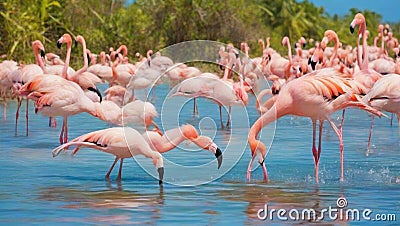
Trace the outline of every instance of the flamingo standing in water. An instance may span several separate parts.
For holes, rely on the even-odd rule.
[[[14,91],[18,91],[22,85],[32,80],[35,76],[40,75],[46,72],[46,71],[42,57],[45,55],[45,50],[43,45],[41,41],[37,40],[32,42],[32,47],[34,52],[35,60],[35,64],[21,65],[17,71],[16,69],[13,73],[14,78],[19,77],[18,81],[14,81],[13,87]],[[17,135],[18,122],[19,116],[19,112],[22,102],[22,98],[18,96],[18,101],[15,119],[16,119],[15,124],[15,135]],[[29,101],[30,100],[26,99],[26,116],[25,114],[26,122],[26,136],[28,136],[28,124],[29,116],[28,111],[29,105]]]
[[[221,128],[223,129],[224,125],[222,121],[222,106],[229,106],[228,119],[226,125],[228,127],[230,123],[230,110],[232,105],[238,105],[242,104],[247,105],[248,97],[244,87],[243,79],[241,75],[239,74],[240,81],[238,83],[234,83],[228,80],[228,76],[232,67],[233,67],[233,62],[236,61],[236,56],[231,50],[229,53],[229,60],[225,68],[224,75],[222,79],[215,75],[211,73],[204,73],[196,77],[187,79],[181,82],[178,86],[175,93],[171,96],[182,96],[189,97],[193,98],[202,97],[208,98],[218,103],[219,107],[220,119]]]
[[[250,180],[251,174],[251,169],[254,158],[258,156],[259,163],[263,166],[264,180],[268,181],[268,175],[265,165],[266,151],[266,147],[261,141],[257,140],[258,133],[264,127],[283,116],[290,114],[292,115],[310,117],[313,124],[313,132],[312,151],[314,158],[316,182],[318,182],[318,176],[319,160],[321,152],[321,140],[323,121],[327,120],[330,124],[338,136],[340,144],[342,150],[343,145],[341,132],[332,121],[329,116],[334,112],[349,107],[357,107],[380,116],[382,113],[370,107],[361,101],[357,96],[352,93],[352,81],[347,79],[336,76],[318,75],[310,76],[305,76],[293,80],[285,85],[276,97],[274,105],[255,122],[251,128],[247,139],[251,149],[252,156],[248,166],[247,175],[247,180]],[[319,140],[318,151],[315,146],[316,132],[316,121],[319,121]],[[342,171],[341,180],[344,180],[342,151],[341,154],[341,169]]]
[[[203,149],[208,150],[214,154],[217,159],[218,163],[218,170],[222,163],[222,152],[218,147],[212,140],[212,139],[206,136],[199,136],[198,132],[192,125],[188,124],[180,127],[168,130],[163,135],[158,132],[152,131],[147,131],[141,135],[143,136],[153,149],[161,153],[167,152],[173,149],[181,143],[186,140],[188,140],[192,142],[198,146]]]
[[[400,97],[400,92],[399,88],[400,82],[400,74],[390,74],[385,76],[377,81],[369,92],[363,97],[363,101],[373,107],[379,110],[383,110],[392,113],[396,114],[398,120],[400,120],[400,102],[398,101]],[[370,142],[372,135],[372,125],[371,127],[369,137],[369,142],[366,154],[368,155],[370,152]]]
[[[358,49],[357,60],[360,70],[353,75],[354,80],[358,82],[362,86],[364,91],[364,92],[360,94],[367,94],[377,81],[383,77],[381,74],[368,67],[369,62],[367,46],[366,23],[365,17],[361,13],[357,13],[354,18],[350,25],[350,32],[353,33],[357,25],[359,27],[358,31],[358,35],[362,37],[362,54],[360,54],[360,49]],[[369,152],[372,130],[374,122],[374,116],[372,116],[370,131],[370,135],[368,139],[368,145],[367,152]],[[359,37],[357,40],[357,46],[359,46]],[[343,114],[344,116],[344,111]]]
[[[95,149],[115,155],[115,160],[104,178],[109,179],[111,173],[118,160],[120,160],[120,166],[117,180],[120,181],[122,176],[122,170],[123,160],[139,154],[152,159],[153,163],[157,170],[159,175],[159,184],[162,184],[164,172],[164,168],[162,155],[158,152],[151,149],[149,145],[141,134],[135,129],[128,127],[115,127],[96,131],[85,134],[78,137],[69,142],[59,146],[52,151],[53,157],[56,157],[61,151],[70,146],[77,146],[72,152],[74,156],[81,147],[87,147]]]

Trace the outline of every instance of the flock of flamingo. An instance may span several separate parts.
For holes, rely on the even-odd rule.
[[[262,55],[253,59],[249,57],[249,47],[245,42],[240,45],[241,53],[231,44],[221,46],[217,63],[223,70],[223,78],[213,73],[202,73],[199,68],[180,63],[175,63],[168,57],[148,51],[145,58],[137,52],[138,61],[134,64],[129,63],[127,55],[129,49],[123,44],[117,49],[110,48],[108,54],[103,50],[98,56],[87,49],[85,39],[79,35],[74,40],[82,46],[83,67],[76,71],[69,66],[73,39],[66,33],[56,42],[59,48],[66,44],[66,58],[64,62],[54,53],[46,53],[43,45],[39,40],[31,42],[36,60],[35,64],[18,65],[14,60],[4,60],[0,65],[0,89],[4,107],[4,120],[6,120],[6,109],[8,101],[16,99],[18,103],[16,112],[15,133],[17,134],[19,111],[24,98],[26,102],[26,135],[28,135],[28,100],[34,101],[34,112],[49,117],[49,126],[56,126],[55,116],[63,116],[63,123],[59,139],[60,145],[52,151],[53,158],[73,145],[72,155],[76,154],[81,147],[93,148],[114,155],[115,159],[106,175],[108,180],[116,162],[121,161],[117,180],[121,180],[123,159],[139,154],[152,159],[159,176],[159,184],[163,182],[164,168],[162,153],[172,150],[185,140],[190,141],[215,155],[219,169],[222,163],[222,152],[210,137],[200,135],[196,128],[189,124],[163,132],[153,120],[158,114],[157,109],[149,100],[143,101],[136,98],[134,91],[148,89],[166,80],[177,85],[173,96],[183,96],[195,99],[193,113],[197,113],[196,97],[210,99],[219,105],[221,128],[230,127],[231,106],[236,105],[248,106],[248,94],[257,94],[256,108],[261,115],[251,127],[248,135],[251,157],[247,171],[247,180],[251,179],[252,164],[256,157],[263,170],[264,180],[269,180],[265,163],[266,157],[266,147],[258,137],[260,130],[267,125],[285,115],[303,116],[311,118],[313,132],[312,147],[315,169],[315,179],[318,184],[318,173],[323,126],[327,120],[339,138],[341,180],[344,180],[343,138],[342,138],[345,109],[349,107],[359,108],[379,117],[383,115],[382,111],[393,113],[400,119],[400,88],[399,44],[390,31],[390,27],[381,25],[378,27],[379,35],[375,38],[373,47],[367,45],[368,32],[364,16],[358,12],[350,24],[351,34],[358,26],[358,34],[355,48],[342,46],[336,33],[330,29],[326,31],[322,40],[309,49],[305,49],[306,39],[300,38],[296,44],[293,57],[289,37],[283,37],[282,44],[288,47],[288,57],[283,57],[270,46],[268,37],[266,46],[263,40],[259,40],[262,50]],[[117,127],[113,127],[91,132],[69,140],[68,135],[68,117],[84,112]],[[272,83],[271,88],[259,91],[259,79],[262,75]],[[337,126],[331,119],[330,114],[343,109],[341,124]],[[228,107],[228,120],[225,125],[222,121],[222,106]],[[104,93],[104,97],[96,85],[107,82],[110,86]],[[145,132],[141,134],[132,124],[144,126]],[[317,121],[319,126],[318,137],[318,148],[316,147]],[[396,59],[390,58],[388,52],[396,53]],[[373,120],[372,116],[368,149],[372,132]],[[262,102],[263,95],[272,97]],[[330,41],[334,42],[334,47],[327,47]],[[381,47],[376,46],[381,39]]]

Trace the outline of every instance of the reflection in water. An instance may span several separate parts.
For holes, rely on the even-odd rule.
[[[159,186],[159,193],[144,193],[142,194],[135,191],[129,191],[123,190],[122,184],[118,182],[115,188],[109,180],[106,183],[107,190],[96,191],[80,190],[79,188],[57,187],[50,187],[42,188],[39,193],[39,200],[67,203],[60,208],[73,209],[79,209],[83,208],[94,209],[111,209],[120,210],[122,214],[102,215],[97,215],[94,217],[87,217],[84,221],[91,222],[109,222],[113,224],[127,224],[138,223],[139,218],[132,219],[131,211],[146,211],[146,217],[142,219],[148,223],[155,223],[155,221],[161,217],[160,212],[160,208],[164,203],[164,190],[163,186]],[[60,221],[72,222],[76,220],[69,218],[65,218]]]
[[[261,209],[265,209],[265,205],[268,205],[268,210],[275,209],[284,209],[288,211],[291,209],[296,209],[300,211],[303,209],[314,209],[316,213],[316,216],[320,216],[320,212],[322,208],[326,208],[326,206],[320,206],[320,197],[318,186],[313,191],[309,192],[302,191],[300,192],[292,189],[290,190],[271,186],[271,184],[242,184],[235,182],[230,182],[228,187],[233,189],[226,189],[219,191],[219,195],[230,201],[240,202],[244,202],[248,203],[247,207],[244,212],[247,216],[248,223],[253,223],[262,221],[258,217],[258,211]],[[279,222],[275,211],[274,220],[275,222]],[[303,221],[303,223],[310,222],[316,222],[311,219],[307,221]],[[268,215],[267,220],[268,222],[269,217]],[[297,222],[301,224],[301,221]]]

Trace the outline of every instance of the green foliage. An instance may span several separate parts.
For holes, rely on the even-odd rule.
[[[348,26],[353,17],[359,10],[351,9],[347,15],[340,17],[336,15],[331,16],[326,13],[323,7],[317,7],[306,0],[299,2],[292,0],[233,0],[221,1],[213,0],[209,1],[201,0],[136,0],[131,5],[122,0],[23,0],[25,1],[5,0],[0,4],[0,54],[7,54],[7,58],[25,62],[34,62],[31,46],[32,41],[38,39],[44,43],[47,52],[54,52],[63,56],[65,50],[57,50],[54,43],[64,33],[69,33],[74,36],[80,34],[86,38],[88,48],[93,52],[108,51],[110,47],[116,48],[123,43],[129,47],[129,54],[132,59],[136,52],[144,53],[149,49],[158,50],[169,45],[189,40],[196,40],[200,39],[220,41],[225,43],[232,42],[235,46],[239,46],[240,42],[245,41],[250,45],[252,57],[262,54],[257,42],[259,38],[271,37],[271,46],[285,54],[286,48],[280,45],[283,35],[291,38],[292,44],[301,37],[310,38],[321,40],[325,30],[331,29],[337,32],[342,43],[354,45],[357,37],[349,33]],[[382,21],[381,15],[369,10],[362,11],[367,21],[367,26],[370,30],[370,37],[377,36],[377,27]],[[80,64],[81,60],[78,48],[74,48],[72,57],[73,64]],[[397,37],[400,24],[392,24],[394,37]],[[368,40],[372,43],[373,37]]]

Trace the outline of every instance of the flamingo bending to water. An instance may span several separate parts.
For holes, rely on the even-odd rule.
[[[69,142],[59,146],[52,151],[53,158],[54,157],[58,156],[61,151],[70,146],[77,146],[72,152],[74,156],[82,146],[91,148],[115,155],[115,160],[104,178],[109,179],[111,172],[119,159],[120,161],[120,166],[117,180],[121,181],[123,160],[139,154],[152,159],[153,163],[157,170],[159,175],[159,184],[162,184],[164,172],[163,158],[160,153],[151,149],[149,145],[140,133],[135,129],[128,127],[115,127],[96,131],[85,134],[78,137]]]
[[[341,153],[341,172],[342,170],[341,180],[344,180],[343,165],[343,145],[341,132],[332,121],[329,116],[334,112],[349,107],[356,107],[370,112],[379,116],[383,115],[382,113],[360,101],[360,98],[352,93],[352,81],[347,79],[336,76],[316,75],[312,76],[303,76],[288,83],[284,86],[276,97],[274,105],[256,121],[251,128],[248,136],[248,140],[251,150],[252,155],[247,172],[247,179],[250,180],[251,174],[251,169],[254,158],[258,156],[259,162],[262,166],[264,174],[264,181],[268,180],[267,171],[265,166],[266,148],[264,144],[257,139],[258,134],[261,129],[281,117],[289,114],[299,116],[310,117],[313,123],[313,140],[312,151],[314,158],[316,180],[318,183],[318,176],[319,160],[321,152],[321,136],[323,123],[326,119],[330,124],[339,138]],[[317,150],[315,145],[316,133],[316,121],[319,120],[319,145]]]
[[[181,143],[186,140],[188,140],[192,142],[198,146],[203,149],[208,150],[214,154],[217,159],[218,163],[218,170],[222,163],[222,153],[218,146],[214,143],[210,137],[204,136],[200,136],[195,128],[192,125],[188,124],[180,127],[168,130],[163,135],[158,132],[152,131],[147,131],[142,135],[147,141],[153,149],[161,153],[167,152],[173,149]]]

